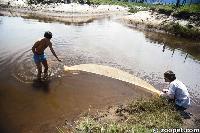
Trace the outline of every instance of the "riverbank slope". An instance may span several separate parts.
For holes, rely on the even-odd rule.
[[[148,31],[163,32],[177,36],[186,38],[194,40],[200,40],[200,28],[199,21],[197,20],[186,19],[175,17],[172,15],[167,15],[163,13],[158,13],[157,11],[149,10],[147,11],[140,11],[130,15],[123,17],[122,21],[129,26],[136,28],[137,28]]]

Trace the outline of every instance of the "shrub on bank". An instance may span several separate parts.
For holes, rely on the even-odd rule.
[[[196,29],[192,27],[194,26],[190,25],[183,26],[178,23],[171,22],[171,23],[164,25],[163,28],[165,31],[173,34],[177,36],[185,37],[190,39],[194,39],[196,40],[200,39],[200,31],[197,29]]]
[[[193,4],[189,5],[184,5],[177,7],[174,5],[152,5],[150,8],[150,10],[157,11],[159,13],[169,15],[174,15],[172,16],[177,17],[183,19],[190,19],[188,18],[192,15],[195,15],[200,13],[200,4]]]
[[[44,4],[57,3],[63,3],[66,1],[64,0],[27,0],[28,4]]]

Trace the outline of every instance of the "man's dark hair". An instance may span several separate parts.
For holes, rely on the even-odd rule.
[[[174,81],[176,78],[175,74],[173,74],[175,73],[170,70],[169,70],[164,73],[164,77],[170,80],[170,81]]]
[[[44,37],[50,39],[52,38],[52,33],[50,31],[46,31],[44,34]]]

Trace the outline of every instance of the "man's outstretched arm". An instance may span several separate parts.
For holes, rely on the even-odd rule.
[[[52,46],[52,44],[49,44],[49,47],[52,53],[57,59],[60,63],[61,61],[57,56]]]

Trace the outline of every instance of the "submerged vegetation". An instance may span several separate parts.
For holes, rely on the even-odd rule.
[[[175,108],[164,99],[157,97],[155,97],[148,100],[146,100],[142,99],[131,102],[127,105],[116,108],[113,112],[112,117],[108,116],[112,113],[106,110],[107,114],[101,115],[98,114],[93,116],[92,115],[88,115],[84,117],[83,117],[78,121],[77,121],[75,127],[74,132],[97,133],[132,133],[132,132],[136,133],[140,133],[153,132],[153,130],[158,129],[158,130],[162,128],[179,128],[182,126],[183,122],[180,115],[176,110],[175,112]]]

